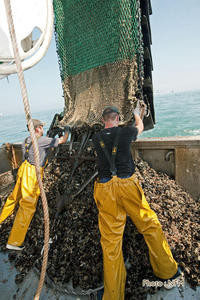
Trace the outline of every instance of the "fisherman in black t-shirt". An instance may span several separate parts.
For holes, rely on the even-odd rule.
[[[97,207],[99,211],[99,227],[101,235],[101,244],[103,252],[104,278],[104,289],[103,300],[120,300],[124,299],[124,293],[126,277],[126,272],[122,250],[122,241],[127,215],[128,214],[139,231],[143,235],[148,247],[150,260],[153,271],[156,276],[162,279],[168,279],[173,277],[177,272],[178,267],[176,262],[173,257],[168,244],[166,240],[156,214],[149,206],[147,202],[142,189],[135,174],[135,167],[131,153],[131,142],[136,140],[138,134],[143,131],[143,123],[139,115],[135,114],[135,126],[119,127],[119,111],[117,107],[113,106],[109,106],[104,109],[102,116],[102,121],[106,127],[101,131],[93,136],[93,142],[97,153],[98,161],[98,171],[99,177],[94,186],[94,196]]]

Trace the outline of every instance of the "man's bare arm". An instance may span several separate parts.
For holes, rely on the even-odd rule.
[[[142,133],[144,129],[143,121],[142,120],[138,114],[134,114],[135,120],[135,126],[138,130],[138,135]]]

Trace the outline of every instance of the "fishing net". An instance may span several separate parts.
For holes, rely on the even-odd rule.
[[[102,110],[106,105],[114,105],[118,106],[121,112],[121,121],[126,122],[131,119],[133,110],[136,106],[138,101],[142,101],[143,69],[143,42],[141,28],[141,13],[139,0],[67,0],[54,0],[55,24],[55,34],[60,67],[61,78],[64,92],[65,105],[64,112],[64,118],[62,122],[78,126],[85,124],[92,126],[96,123],[100,122]]]

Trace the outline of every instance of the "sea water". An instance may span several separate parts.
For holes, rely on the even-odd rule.
[[[187,136],[200,135],[200,91],[189,91],[191,92],[173,93],[162,95],[158,95],[160,94],[154,96],[154,103],[156,122],[154,129],[147,131],[142,133],[141,137],[149,137],[182,136]]]
[[[200,135],[200,89],[199,91],[195,91],[176,93],[172,93],[163,95],[157,94],[154,95],[154,103],[156,124],[153,129],[143,132],[139,138],[148,137],[158,137],[181,136],[189,136]],[[22,142],[28,134],[26,126],[25,114],[20,114],[18,115],[6,115],[0,116],[0,146],[4,143],[9,143]],[[44,130],[46,133],[50,125],[55,113],[61,113],[60,109],[41,111],[37,113],[32,113],[32,117],[39,119],[46,123]]]

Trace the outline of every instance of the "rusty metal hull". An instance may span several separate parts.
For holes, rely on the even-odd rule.
[[[149,163],[149,165],[157,171],[163,172],[171,177],[188,192],[190,193],[195,200],[200,199],[200,189],[199,185],[200,179],[200,174],[199,170],[200,164],[200,136],[188,136],[184,137],[175,137],[153,138],[144,138],[138,140],[132,144],[132,153],[134,158],[137,158],[138,156]],[[0,148],[0,192],[6,185],[11,184],[14,178],[13,170],[22,163],[21,150],[21,144],[12,144],[9,151],[5,145]]]

